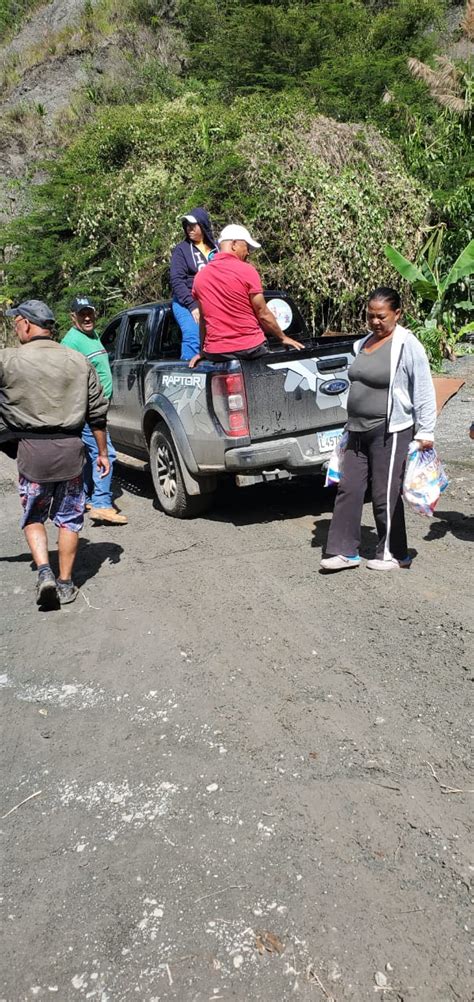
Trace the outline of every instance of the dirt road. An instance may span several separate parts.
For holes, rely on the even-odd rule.
[[[162,1002],[322,1000],[448,1002],[470,1000],[469,927],[471,869],[468,858],[474,783],[468,772],[469,702],[473,678],[468,540],[472,537],[474,444],[466,437],[472,409],[474,366],[464,363],[471,383],[444,409],[437,438],[453,482],[433,521],[409,514],[410,544],[419,552],[410,571],[380,576],[363,568],[331,577],[318,574],[319,556],[329,523],[332,496],[311,484],[249,489],[225,495],[209,516],[184,524],[155,511],[147,474],[121,469],[121,504],[131,518],[128,528],[85,527],[77,572],[83,591],[74,605],[43,615],[34,607],[34,577],[19,526],[13,464],[2,458],[1,539],[3,758],[2,831],[5,885],[2,999],[11,1002],[39,999]],[[367,506],[364,517],[364,553],[375,549],[372,516]]]

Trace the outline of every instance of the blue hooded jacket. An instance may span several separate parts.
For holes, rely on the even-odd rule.
[[[187,237],[173,249],[170,266],[170,276],[173,298],[183,306],[191,310],[198,306],[192,295],[192,287],[194,278],[198,270],[193,254],[191,241]],[[218,250],[213,234],[212,227],[209,215],[205,209],[198,207],[191,210],[186,214],[194,216],[201,228],[205,243],[213,249]],[[186,234],[186,221],[183,217],[183,228]]]

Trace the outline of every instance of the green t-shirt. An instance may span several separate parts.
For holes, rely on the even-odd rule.
[[[111,370],[107,353],[100,340],[99,336],[95,331],[91,334],[86,334],[74,327],[71,327],[64,337],[61,343],[68,347],[76,350],[86,356],[92,365],[96,368],[105,396],[109,399],[111,398],[113,386]]]

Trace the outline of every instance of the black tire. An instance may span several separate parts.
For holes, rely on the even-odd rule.
[[[210,506],[212,498],[211,494],[197,495],[189,495],[186,489],[181,470],[181,460],[168,429],[164,426],[160,426],[153,431],[149,445],[150,467],[154,486],[158,501],[163,511],[169,516],[182,519],[195,517]]]

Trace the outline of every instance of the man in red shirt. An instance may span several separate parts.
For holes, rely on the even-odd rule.
[[[233,358],[253,359],[269,353],[265,333],[271,334],[286,346],[300,350],[303,345],[284,334],[265,301],[261,280],[257,270],[247,262],[251,248],[260,248],[260,244],[253,239],[247,229],[240,225],[232,224],[225,227],[218,240],[220,251],[195,277],[192,292],[200,307],[200,335],[201,351],[190,360],[189,366],[193,368],[202,357],[215,361]]]

